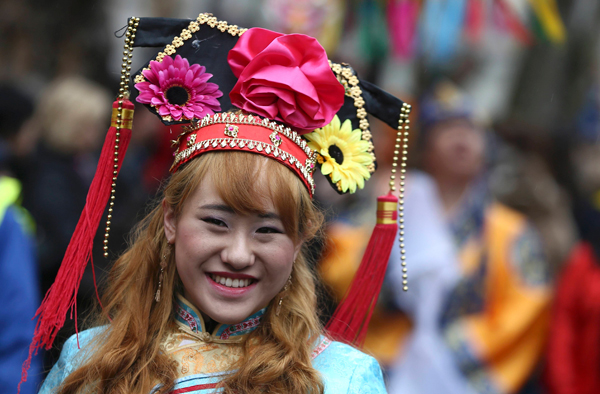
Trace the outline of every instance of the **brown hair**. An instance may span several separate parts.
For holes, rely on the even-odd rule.
[[[176,376],[176,366],[170,357],[160,352],[160,344],[173,317],[173,301],[181,286],[177,273],[173,253],[168,253],[169,246],[164,233],[162,204],[158,204],[135,229],[130,248],[115,262],[109,276],[108,286],[103,298],[104,314],[99,315],[98,324],[109,324],[108,328],[95,338],[86,362],[67,377],[59,390],[60,394],[91,392],[122,394],[148,394],[156,383],[162,386],[156,393],[166,393],[173,387]],[[302,250],[293,267],[292,284],[287,291],[279,316],[275,316],[274,305],[279,301],[279,295],[272,300],[260,326],[247,337],[243,345],[243,357],[231,368],[236,370],[221,383],[227,393],[256,393],[266,391],[277,393],[323,393],[324,387],[317,371],[312,367],[311,353],[321,331],[316,311],[315,279],[307,263],[306,250]],[[273,160],[255,154],[240,152],[211,152],[194,159],[172,176],[164,190],[164,200],[178,216],[188,196],[198,187],[209,168],[215,186],[224,202],[240,213],[259,212],[263,210],[262,200],[267,196],[271,198],[282,220],[287,233],[293,238],[307,241],[313,238],[321,228],[323,216],[314,206],[306,189],[298,177],[288,169]],[[155,302],[154,297],[158,282],[161,257],[168,254],[168,264],[165,270],[160,302]],[[258,168],[269,175],[269,182],[262,184],[256,182]]]

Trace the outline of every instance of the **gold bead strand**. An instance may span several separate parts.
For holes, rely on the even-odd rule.
[[[406,254],[404,242],[404,200],[405,184],[407,168],[407,160],[409,137],[409,128],[410,120],[408,119],[412,108],[410,104],[404,103],[403,104],[401,111],[395,148],[395,154],[397,157],[401,142],[402,146],[402,161],[401,166],[399,202],[398,206],[399,228],[399,244],[401,255],[402,275],[403,281],[402,279],[403,290],[408,292],[408,278],[407,271]]]
[[[114,156],[113,173],[109,206],[103,243],[104,257],[108,258],[108,241],[113,212],[117,176],[118,172],[120,133],[121,127],[124,119],[122,119],[123,113],[123,100],[129,99],[129,81],[131,74],[131,68],[133,52],[133,45],[137,28],[139,25],[139,18],[131,17],[129,20],[126,34],[122,60],[122,66],[118,99],[117,117],[116,126],[116,136],[114,150]]]

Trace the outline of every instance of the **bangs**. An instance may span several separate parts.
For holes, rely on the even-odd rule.
[[[225,203],[237,213],[242,214],[265,214],[271,201],[281,219],[286,232],[294,241],[302,234],[300,214],[305,210],[302,206],[302,193],[309,194],[301,180],[290,170],[283,165],[274,160],[254,153],[228,151],[207,153],[198,158],[202,163],[202,167],[211,170],[210,175],[218,193]]]

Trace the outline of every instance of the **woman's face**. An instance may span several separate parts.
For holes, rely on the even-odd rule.
[[[201,184],[186,200],[178,218],[171,208],[165,207],[164,223],[166,236],[169,242],[174,245],[176,266],[184,288],[184,296],[202,312],[213,320],[225,324],[239,323],[252,314],[263,308],[282,290],[291,274],[293,263],[300,249],[301,241],[296,242],[285,232],[283,224],[272,202],[265,198],[265,213],[237,214],[221,200],[212,180],[210,169]]]

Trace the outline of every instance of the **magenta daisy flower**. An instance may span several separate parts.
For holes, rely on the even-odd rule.
[[[150,69],[142,72],[147,81],[134,84],[140,93],[137,98],[138,102],[152,105],[161,117],[170,116],[175,120],[201,118],[208,114],[212,114],[221,110],[218,100],[223,94],[218,88],[218,84],[206,82],[214,75],[205,72],[206,68],[197,64],[190,66],[188,60],[178,55],[174,59],[166,55],[161,62],[150,61]]]

